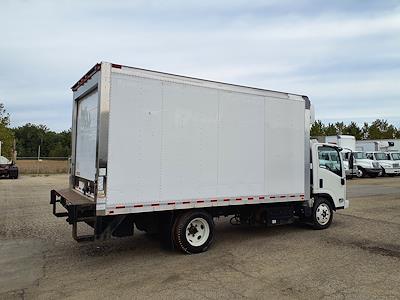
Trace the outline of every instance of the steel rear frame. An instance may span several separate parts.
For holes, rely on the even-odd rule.
[[[166,241],[171,234],[172,226],[176,217],[187,211],[186,209],[165,211],[122,214],[110,216],[96,216],[96,207],[94,201],[88,199],[71,190],[51,190],[51,197],[50,203],[53,209],[53,213],[56,217],[63,218],[72,226],[72,236],[78,242],[84,242],[109,239],[113,236],[116,237],[133,236],[134,223],[138,229],[150,233],[162,233],[163,240]],[[293,201],[295,202],[277,203],[272,203],[218,207],[195,208],[192,210],[202,210],[208,213],[212,218],[223,216],[231,216],[238,219],[243,224],[251,225],[260,224],[266,226],[271,226],[291,223],[298,217],[309,215],[308,207],[304,205],[306,202]],[[78,223],[86,223],[91,229],[93,234],[78,234]],[[57,206],[62,206],[65,210],[60,212]]]

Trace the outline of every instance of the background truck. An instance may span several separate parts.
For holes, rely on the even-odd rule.
[[[360,151],[369,152],[377,151],[381,152],[394,151],[400,151],[400,139],[380,139],[378,140],[361,140],[356,142],[356,150]]]
[[[400,163],[400,152],[396,152],[395,151],[391,152],[385,152],[386,155],[388,160],[395,161]]]
[[[346,198],[346,181],[339,150],[335,145],[310,142],[310,100],[305,96],[223,83],[135,68],[103,62],[96,65],[73,86],[72,150],[70,184],[68,189],[51,191],[51,205],[56,216],[65,217],[72,226],[73,237],[79,241],[103,239],[113,236],[133,235],[134,228],[151,233],[159,233],[177,248],[187,253],[203,252],[211,245],[214,234],[214,217],[232,216],[231,221],[237,223],[271,225],[286,224],[298,219],[311,223],[317,229],[327,228],[331,224],[334,210],[346,208],[350,204]],[[92,235],[79,235],[77,223],[87,223],[94,230]],[[329,152],[330,162],[318,158]],[[59,212],[57,207],[59,203],[67,210]]]
[[[391,176],[400,175],[400,168],[398,160],[397,162],[389,158],[386,153],[382,152],[373,151],[371,152],[366,152],[366,156],[370,159],[375,161],[378,162],[382,169],[381,175],[383,176],[386,175]]]
[[[363,177],[367,176],[372,177],[376,177],[382,174],[382,169],[379,163],[368,157],[365,152],[361,151],[357,151],[356,140],[354,136],[346,135],[338,135],[336,136],[330,136],[322,137],[318,140],[328,143],[336,144],[344,150],[341,151],[342,155],[344,164],[346,171],[346,175],[351,176],[355,175],[358,177]]]
[[[357,177],[360,177],[359,178],[368,176],[373,178],[378,176],[382,174],[382,169],[379,163],[367,157],[366,153],[362,151],[355,151],[353,152],[354,158],[354,164],[357,168]]]
[[[333,136],[324,136],[318,137],[318,141],[337,145],[342,149],[341,152],[344,168],[346,173],[346,177],[351,178],[359,173],[358,170],[356,163],[355,165],[355,160],[353,152],[355,151],[356,145],[356,141],[354,136],[348,135],[337,135]]]

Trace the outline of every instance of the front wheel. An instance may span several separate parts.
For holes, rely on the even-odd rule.
[[[176,247],[186,253],[190,254],[203,252],[207,250],[211,244],[213,240],[214,230],[214,223],[212,218],[206,211],[200,210],[192,210],[194,211],[189,211],[183,214],[176,219],[172,233],[175,244]]]
[[[362,168],[358,168],[357,171],[356,176],[359,178],[361,178],[365,176],[365,172]]]
[[[323,198],[316,198],[313,208],[312,221],[313,228],[316,229],[320,230],[321,229],[325,229],[329,227],[332,221],[333,217],[333,210],[331,206],[331,204],[327,199]]]

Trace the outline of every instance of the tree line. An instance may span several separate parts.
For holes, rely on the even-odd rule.
[[[357,125],[357,123],[353,122],[346,124],[344,122],[328,123],[327,125],[323,124],[320,120],[315,121],[312,125],[310,135],[313,137],[321,136],[344,135],[350,135],[355,136],[356,140],[389,139],[400,139],[400,127],[396,128],[394,125],[390,124],[384,119],[377,119],[370,124],[365,121],[362,126]]]
[[[2,141],[2,155],[11,158],[12,154],[14,138],[16,142],[16,150],[19,157],[37,157],[40,145],[40,155],[43,157],[68,157],[71,153],[71,130],[62,131],[58,133],[50,130],[47,126],[28,123],[22,126],[13,128],[10,127],[10,116],[5,109],[4,105],[0,102],[0,141]],[[366,122],[361,126],[354,122],[347,124],[340,122],[324,124],[319,120],[315,121],[312,125],[310,134],[312,137],[336,135],[341,134],[355,136],[357,140],[368,139],[385,139],[400,138],[400,129],[382,119],[377,119],[370,124]]]
[[[14,146],[14,139],[18,157],[37,157],[39,147],[40,145],[40,157],[68,157],[71,153],[71,130],[62,131],[58,133],[50,130],[47,126],[28,123],[22,126],[11,128],[10,125],[10,114],[5,110],[4,104],[0,103],[0,141],[2,141],[2,155],[11,159]]]

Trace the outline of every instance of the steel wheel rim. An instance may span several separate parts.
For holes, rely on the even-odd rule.
[[[331,214],[331,211],[329,205],[325,203],[322,203],[317,207],[315,215],[317,222],[321,225],[325,225],[329,222]]]
[[[192,246],[197,247],[201,246],[206,243],[209,237],[210,233],[210,227],[208,223],[205,219],[201,218],[196,218],[192,220],[191,220],[187,226],[185,232],[188,243]]]

